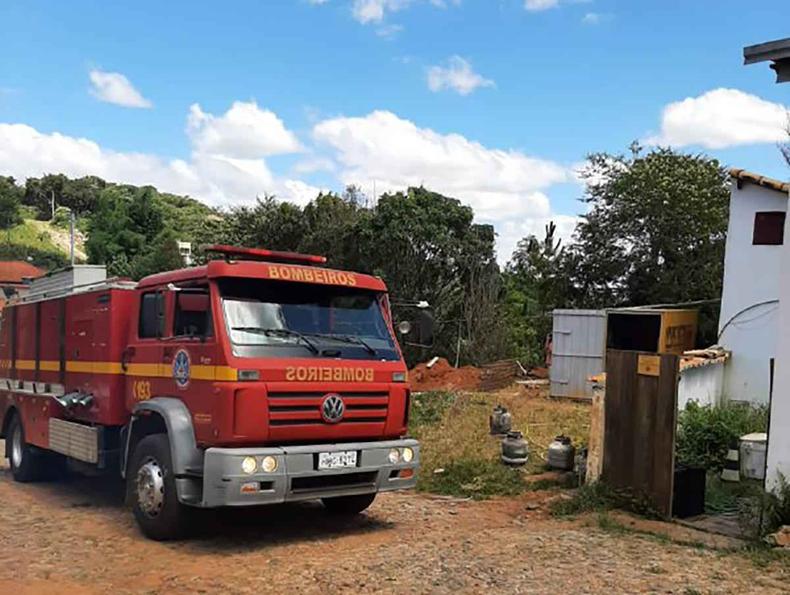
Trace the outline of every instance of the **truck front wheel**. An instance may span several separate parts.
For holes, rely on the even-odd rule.
[[[376,493],[349,496],[344,496],[322,499],[322,503],[329,512],[340,515],[355,515],[360,513],[367,509],[373,502],[376,496]]]
[[[147,537],[159,541],[177,539],[186,535],[193,509],[179,502],[172,467],[169,441],[166,434],[155,434],[144,437],[137,445],[133,454],[127,476],[127,484],[135,518],[142,531]]]

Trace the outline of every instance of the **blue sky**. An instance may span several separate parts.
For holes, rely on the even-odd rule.
[[[217,205],[236,204],[268,192],[303,204],[320,188],[339,189],[352,181],[370,193],[422,183],[473,205],[480,220],[496,224],[503,258],[521,235],[541,230],[547,220],[556,218],[567,235],[580,208],[581,189],[573,172],[591,151],[623,151],[634,138],[710,153],[727,164],[786,179],[788,172],[777,151],[790,85],[775,85],[768,65],[742,66],[742,46],[787,36],[787,2],[620,0],[280,0],[231,2],[46,2],[3,0],[0,17],[7,24],[0,45],[0,172],[21,178],[59,170],[74,176],[91,172],[116,181],[155,184],[164,190],[187,193]]]

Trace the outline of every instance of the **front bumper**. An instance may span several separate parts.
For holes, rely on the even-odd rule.
[[[261,505],[413,488],[416,484],[420,456],[418,441],[411,439],[389,441],[254,448],[210,448],[205,451],[201,507]],[[357,450],[357,467],[337,470],[317,470],[318,453]],[[278,461],[277,469],[271,474],[259,470],[250,475],[241,472],[241,462],[247,455],[259,459],[273,455]],[[391,449],[410,447],[415,455],[411,462],[390,463],[387,456]],[[402,478],[397,475],[403,468],[414,471],[410,477]]]

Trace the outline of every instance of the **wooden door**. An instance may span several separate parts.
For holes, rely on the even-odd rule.
[[[606,360],[605,432],[602,479],[612,487],[628,491],[637,497],[647,497],[658,512],[667,518],[671,516],[674,473],[674,457],[677,416],[678,356],[670,354],[660,355],[630,351],[608,350]]]

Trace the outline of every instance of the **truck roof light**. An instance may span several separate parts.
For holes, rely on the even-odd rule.
[[[324,264],[328,261],[325,256],[303,254],[283,251],[275,251],[264,249],[238,247],[227,245],[211,245],[204,248],[206,252],[221,254],[228,258],[236,257],[241,260],[252,260],[304,264]]]

